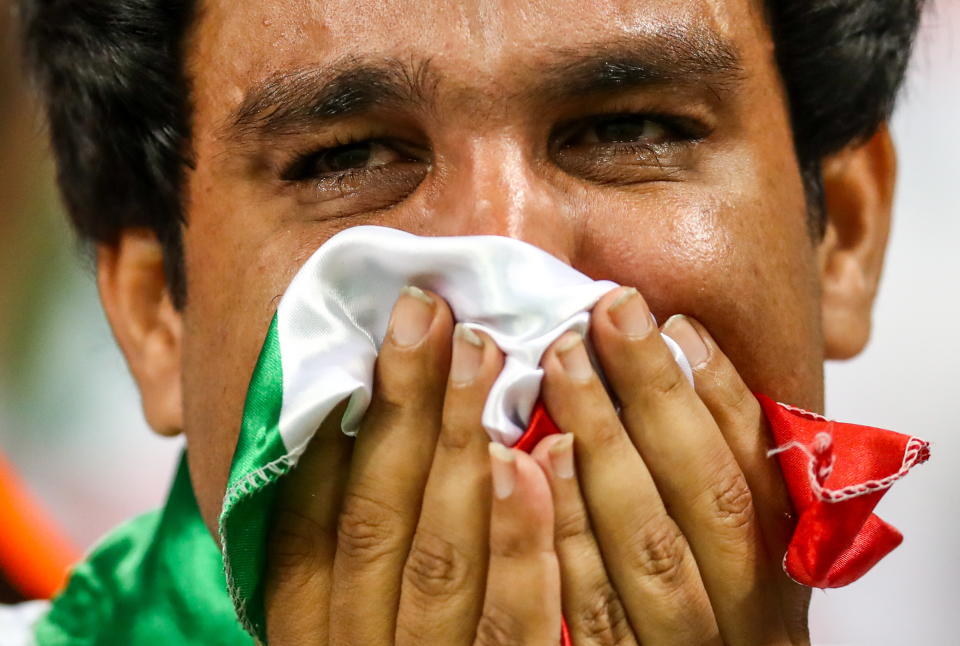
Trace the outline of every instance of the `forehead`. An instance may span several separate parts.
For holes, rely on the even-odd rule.
[[[575,52],[582,47],[654,39],[658,47],[668,48],[693,34],[706,35],[728,45],[744,61],[769,60],[770,45],[761,12],[753,0],[457,0],[283,0],[265,3],[259,0],[204,0],[188,48],[188,65],[198,96],[198,107],[236,107],[252,84],[279,72],[312,68],[353,58],[410,61],[410,70],[426,59],[439,80],[490,95],[506,95],[520,90],[560,51]]]

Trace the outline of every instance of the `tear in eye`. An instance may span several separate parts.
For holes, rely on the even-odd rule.
[[[361,168],[367,165],[373,155],[373,142],[361,142],[329,150],[317,160],[318,170],[332,172]]]
[[[583,129],[579,135],[572,138],[567,142],[568,146],[617,143],[641,143],[653,144],[662,143],[671,139],[673,134],[667,126],[653,119],[633,116],[624,116],[595,123]]]
[[[377,140],[365,140],[324,149],[308,154],[296,162],[283,174],[283,178],[290,181],[299,181],[342,174],[352,171],[364,170],[382,166],[407,159],[407,155],[402,154],[393,147]]]

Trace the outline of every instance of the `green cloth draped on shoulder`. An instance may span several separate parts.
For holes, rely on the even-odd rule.
[[[162,510],[143,515],[123,525],[106,537],[85,560],[76,566],[65,589],[54,601],[50,612],[36,624],[35,635],[38,646],[128,646],[132,644],[225,645],[253,646],[253,640],[241,627],[227,591],[221,554],[202,521],[193,493],[186,462],[182,459],[166,505]]]

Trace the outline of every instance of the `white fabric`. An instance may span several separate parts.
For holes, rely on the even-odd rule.
[[[32,646],[35,642],[33,635],[33,625],[50,609],[50,603],[44,600],[21,603],[14,605],[0,605],[0,646]]]
[[[297,456],[328,413],[347,396],[352,396],[341,425],[345,433],[354,434],[370,400],[374,362],[387,328],[390,313],[402,287],[409,284],[440,294],[449,304],[457,321],[488,334],[505,354],[505,364],[488,397],[481,421],[491,438],[512,446],[523,432],[539,393],[542,372],[538,365],[546,348],[567,330],[587,331],[590,309],[602,295],[618,286],[611,281],[595,281],[535,246],[502,236],[420,237],[390,228],[362,226],[345,230],[325,242],[302,267],[283,296],[278,309],[278,332],[283,374],[283,399],[279,426],[286,448]],[[673,339],[663,336],[687,377],[691,378],[689,364]]]

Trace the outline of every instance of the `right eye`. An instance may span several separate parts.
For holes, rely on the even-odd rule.
[[[398,162],[416,162],[412,155],[406,153],[390,142],[371,139],[325,148],[308,153],[294,162],[283,174],[284,179],[290,181],[305,181],[371,169]]]
[[[302,205],[314,207],[312,218],[323,219],[362,215],[390,208],[400,203],[415,191],[430,169],[430,150],[392,138],[369,138],[338,142],[334,145],[315,148],[297,157],[281,171],[280,176]]]

